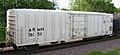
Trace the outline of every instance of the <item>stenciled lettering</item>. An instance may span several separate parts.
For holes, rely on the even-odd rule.
[[[27,34],[31,37],[34,36],[34,33],[29,33]]]
[[[44,31],[44,28],[37,28],[37,31]]]
[[[42,36],[42,32],[37,32],[37,36]]]
[[[30,37],[34,37],[35,35],[40,36],[42,36],[43,33],[40,31],[44,31],[44,27],[40,28],[36,28],[32,27],[34,28],[29,28],[28,31],[28,36]],[[35,32],[36,31],[38,32]]]

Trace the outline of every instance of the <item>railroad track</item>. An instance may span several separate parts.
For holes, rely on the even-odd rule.
[[[79,41],[68,43],[62,44],[50,45],[37,47],[33,49],[29,50],[25,51],[27,50],[21,49],[20,49],[16,51],[15,50],[9,51],[0,52],[2,55],[22,55],[20,54],[25,55],[27,55],[35,53],[40,53],[54,50],[62,49],[70,47],[79,46],[87,44],[89,44],[101,42],[112,40],[118,39],[119,38],[120,40],[120,37],[111,37],[107,38],[99,38],[88,40],[83,41]]]

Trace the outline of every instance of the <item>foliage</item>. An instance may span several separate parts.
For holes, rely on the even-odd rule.
[[[25,9],[29,8],[33,9],[31,8],[36,9],[53,9],[55,5],[55,3],[54,5],[51,1],[45,0],[21,0],[23,1],[19,0],[0,0],[0,17],[5,17],[6,10],[14,8],[27,8]]]
[[[99,12],[112,13],[114,13],[115,12],[117,8],[115,8],[113,4],[110,2],[113,0],[72,0],[71,6],[71,10],[80,11],[86,11]]]
[[[116,13],[120,13],[120,8],[117,8],[116,11]]]
[[[6,40],[5,39],[5,23],[2,18],[1,20],[0,18],[0,41]]]
[[[25,9],[29,8],[33,9],[31,8],[36,9],[53,9],[55,5],[56,4],[54,4],[51,2],[47,0],[21,0],[23,1],[19,0],[0,0],[0,17],[5,17],[6,15],[5,16],[6,10],[14,8],[27,8]]]
[[[4,36],[0,36],[0,42],[3,41],[5,41],[5,37]]]

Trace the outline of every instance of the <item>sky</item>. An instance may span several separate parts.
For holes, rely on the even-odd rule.
[[[120,8],[120,0],[112,0],[112,3],[114,3],[114,6],[118,8]]]
[[[68,8],[70,1],[68,0],[59,0],[57,1],[60,8]]]
[[[69,6],[70,1],[68,0],[58,0],[57,2],[60,8],[68,8]],[[114,6],[118,8],[120,7],[120,0],[112,0],[112,3],[114,3]]]

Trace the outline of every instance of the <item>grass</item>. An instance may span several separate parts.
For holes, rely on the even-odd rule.
[[[99,51],[94,51],[88,54],[89,55],[120,55],[120,49],[116,49],[118,50],[110,51],[103,52]]]

